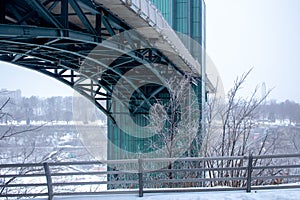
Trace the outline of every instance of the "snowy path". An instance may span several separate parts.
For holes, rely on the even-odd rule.
[[[245,191],[237,191],[215,192],[194,192],[186,193],[188,192],[180,193],[162,193],[144,194],[144,197],[140,198],[134,194],[123,194],[90,196],[84,196],[62,197],[54,197],[53,200],[103,200],[101,199],[110,200],[300,200],[300,189],[282,189],[278,190],[264,190],[254,191],[250,193],[246,193]],[[45,200],[48,198],[40,198],[36,200]]]

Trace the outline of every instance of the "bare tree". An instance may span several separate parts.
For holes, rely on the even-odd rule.
[[[218,157],[231,156],[243,156],[252,154],[259,155],[274,153],[275,148],[275,142],[277,138],[270,137],[268,132],[256,136],[253,134],[253,130],[258,124],[257,116],[258,108],[268,95],[269,95],[270,91],[267,92],[265,96],[259,98],[257,93],[259,88],[257,87],[251,92],[249,97],[245,99],[239,97],[239,93],[251,71],[250,69],[248,72],[237,78],[232,89],[228,92],[228,96],[225,100],[213,98],[208,101],[208,119],[207,134],[205,140],[205,145],[203,145],[203,151],[205,152],[205,156],[209,157],[214,156]],[[248,163],[243,160],[216,161],[207,161],[206,166],[212,168],[241,167]],[[208,173],[209,178],[226,177],[246,177],[246,170],[225,171],[227,170],[213,171],[213,170]],[[213,185],[242,186],[246,183],[243,181],[220,181],[209,184]],[[271,173],[260,170],[255,172],[255,175],[261,175],[265,173]],[[255,160],[253,164],[255,166],[261,164],[259,160]],[[263,164],[269,165],[273,160],[270,160]],[[275,174],[278,172],[271,172]]]
[[[6,131],[0,132],[0,140],[3,140],[7,138],[10,138],[17,135],[23,134],[23,133],[35,131],[41,128],[44,125],[36,126],[29,126],[24,129],[20,130],[16,130],[14,125],[11,124],[9,127],[8,125]],[[9,103],[10,99],[11,98],[7,98],[5,102],[0,106],[0,120],[4,118],[5,118],[6,123],[8,121],[14,120],[13,117],[13,115],[7,112],[3,111],[6,105]]]
[[[200,102],[196,93],[198,91],[194,87],[193,82],[195,82],[192,77],[187,76],[180,79],[172,79],[164,84],[168,92],[167,100],[157,99],[155,104],[153,104],[149,112],[149,127],[155,134],[156,138],[149,140],[149,146],[152,151],[159,151],[163,148],[163,153],[158,153],[156,157],[172,158],[187,157],[193,157],[197,156],[200,149],[199,144],[194,141],[198,139],[200,128]],[[169,179],[172,179],[180,177],[182,178],[186,177],[187,178],[185,173],[172,173],[170,170],[177,168],[192,168],[195,163],[188,162],[184,163],[170,162],[162,166],[169,171],[165,173],[152,174],[149,178],[155,179],[155,177],[165,177]],[[178,184],[167,184],[168,187],[178,187]]]
[[[13,146],[14,147],[6,146],[12,140],[18,140],[15,138],[22,138],[20,137],[28,138],[32,139],[32,135],[28,136],[30,134],[40,130],[44,125],[36,126],[24,126],[20,127],[16,126],[12,123],[9,123],[10,121],[14,121],[13,115],[9,113],[4,111],[5,106],[7,106],[11,98],[7,98],[0,107],[0,119],[5,118],[8,123],[5,126],[1,126],[0,135],[0,143],[2,148],[7,147],[6,149],[12,149],[11,151],[7,150],[8,154],[3,151],[0,155],[0,163],[4,163],[6,164],[15,159],[19,163],[24,164],[22,163],[35,162],[42,163],[51,160],[55,160],[61,153],[62,149],[55,152],[49,153],[38,153],[34,139],[33,139],[31,143],[26,143],[26,145],[21,147]],[[17,168],[8,168],[0,169],[2,174],[14,174],[17,176],[7,176],[1,179],[0,180],[0,194],[19,193],[24,193],[28,192],[28,189],[20,188],[16,188],[6,187],[9,185],[18,182],[18,176],[43,171],[43,167],[19,167]],[[39,157],[39,158],[35,157],[37,153]]]
[[[172,80],[166,83],[166,88],[168,88],[169,96],[167,101],[163,101],[159,99],[157,99],[155,104],[151,107],[150,111],[149,124],[149,128],[156,133],[159,139],[151,142],[151,147],[156,150],[162,148],[162,146],[166,147],[166,152],[165,156],[170,158],[177,157],[182,155],[182,153],[187,153],[187,156],[190,156],[192,147],[187,148],[187,144],[190,144],[195,138],[199,128],[199,123],[200,111],[197,97],[190,86],[192,80],[188,77],[178,80]]]

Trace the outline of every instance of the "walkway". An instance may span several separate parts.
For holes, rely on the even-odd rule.
[[[65,197],[54,197],[53,200],[102,200],[102,199],[109,200],[158,200],[218,200],[300,200],[300,189],[283,189],[279,190],[264,190],[254,191],[251,193],[247,193],[244,191],[237,191],[215,192],[206,192],[172,193],[160,193],[144,194],[144,197],[140,198],[135,194],[124,194],[116,195],[118,194],[108,195],[89,196]],[[45,200],[48,198],[40,198],[36,200]]]

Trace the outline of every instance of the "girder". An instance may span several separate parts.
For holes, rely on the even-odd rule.
[[[61,28],[63,27],[59,22],[50,12],[47,8],[46,9],[42,3],[42,2],[34,0],[27,0],[28,5],[34,10],[36,11],[41,18],[49,23],[53,24],[56,28]]]
[[[126,33],[120,35],[124,38],[113,37],[116,35],[133,28],[105,7],[90,0],[12,0],[2,2],[0,8],[0,60],[10,62],[39,72],[56,79],[71,87],[91,101],[114,122],[116,122],[112,115],[112,111],[110,105],[106,108],[102,106],[101,101],[111,99],[114,86],[125,73],[139,65],[145,65],[150,69],[156,64],[162,64],[171,67],[181,74],[185,73],[173,63],[161,52],[155,48],[151,47],[148,39],[140,36],[139,33],[131,34]],[[146,96],[137,87],[136,91],[143,102],[134,109],[133,114],[145,106],[148,107],[151,105],[150,100],[164,88],[162,87],[155,90],[152,94]],[[134,86],[129,79],[124,78],[127,82],[124,86],[124,92],[129,91],[126,86]],[[102,70],[101,73],[96,71],[94,66],[100,66]],[[140,80],[143,78],[137,76],[135,80]],[[160,78],[158,72],[153,72]]]

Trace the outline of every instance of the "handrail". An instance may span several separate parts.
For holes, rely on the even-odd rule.
[[[141,198],[144,193],[181,191],[224,191],[243,190],[250,192],[253,188],[258,189],[274,189],[275,185],[263,186],[256,182],[267,180],[271,183],[275,184],[279,180],[286,180],[286,182],[300,182],[300,154],[282,154],[278,155],[266,155],[223,157],[179,158],[175,160],[170,158],[146,159],[112,160],[75,162],[41,163],[0,164],[0,197],[10,197],[47,196],[51,200],[54,196],[103,194],[112,193],[138,193]],[[142,168],[148,164],[154,162],[159,162],[163,163],[173,161],[173,168],[167,167],[153,171]],[[105,164],[108,163],[113,165],[111,166],[123,165],[127,163],[136,166],[137,170],[127,171],[121,171],[113,170]],[[213,187],[229,181],[237,184],[227,188]],[[116,189],[120,189],[123,184],[123,190],[105,189],[99,190],[100,185],[109,186],[117,185]],[[276,185],[277,188],[300,188],[300,184],[295,185]],[[23,194],[18,188],[33,188],[40,188],[39,192],[26,189]],[[229,163],[239,163],[238,167],[230,164],[221,166],[220,163]],[[292,158],[294,163],[290,163],[290,160],[280,163],[279,160]],[[79,185],[81,190],[85,186],[90,188],[88,191],[78,190]],[[216,163],[215,167],[208,167],[207,163]],[[272,169],[274,173],[261,173]],[[237,176],[231,175],[235,172],[239,172]],[[110,179],[106,178],[109,176],[113,177]],[[124,187],[129,184],[131,187]],[[275,158],[277,162],[272,162]],[[193,163],[195,167],[190,167]],[[71,190],[76,187],[75,191]],[[102,170],[98,168],[101,166]]]

